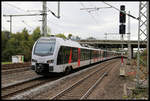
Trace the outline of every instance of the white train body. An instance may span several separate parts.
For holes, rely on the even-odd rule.
[[[119,53],[117,53],[113,51],[109,51],[97,49],[91,48],[83,47],[77,42],[70,40],[66,40],[61,38],[55,37],[40,37],[35,43],[32,50],[32,69],[36,71],[36,73],[43,75],[47,74],[45,73],[53,72],[58,73],[67,71],[71,69],[79,68],[79,67],[93,63],[116,57],[117,56],[121,54]],[[103,56],[105,55],[104,53],[111,54],[108,56]]]

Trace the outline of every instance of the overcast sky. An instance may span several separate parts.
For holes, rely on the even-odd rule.
[[[115,34],[111,34],[107,35],[107,39],[120,39],[119,31],[119,11],[118,11],[113,8],[108,8],[91,11],[90,13],[85,10],[80,10],[81,8],[85,8],[106,7],[110,7],[101,1],[99,3],[98,1],[92,2],[72,2],[66,1],[64,2],[60,2],[60,19],[55,18],[50,12],[46,12],[48,13],[47,20],[47,24],[50,29],[52,34],[64,33],[67,37],[69,33],[70,33],[76,36],[77,35],[83,39],[85,39],[89,37],[94,37],[98,39],[106,39],[105,33],[117,33]],[[1,29],[4,30],[10,30],[10,23],[6,21],[9,20],[9,17],[3,17],[3,14],[30,14],[41,13],[37,10],[42,10],[42,2],[14,2],[4,2],[3,0],[2,5],[2,12],[1,17],[2,25]],[[29,32],[31,34],[35,28],[39,26],[41,27],[42,23],[38,20],[42,20],[42,16],[27,16],[23,17],[13,17],[12,29],[12,33],[21,32],[23,28],[26,28]],[[106,3],[108,3],[113,6],[119,9],[120,9],[120,5],[125,5],[126,12],[130,11],[130,14],[136,17],[140,16],[139,15],[139,1],[135,2],[136,1],[130,2],[126,2],[120,1],[122,2],[115,1],[117,2],[110,2],[110,1]],[[131,39],[133,40],[137,40],[138,38],[138,21],[132,18],[130,18],[130,25]],[[57,15],[57,2],[52,2],[48,1],[47,3],[47,7]],[[126,33],[128,33],[128,17],[126,17]],[[27,10],[35,10],[31,12]],[[127,35],[125,35],[125,40],[127,37]]]

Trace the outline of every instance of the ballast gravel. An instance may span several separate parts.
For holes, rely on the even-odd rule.
[[[83,77],[87,74],[94,70],[95,69],[96,71],[96,68],[100,68],[100,67],[104,65],[102,64],[107,64],[109,62],[118,60],[120,59],[113,59],[115,60],[111,60],[100,64],[98,64],[92,67],[76,72],[70,75],[65,76],[60,79],[57,80],[46,84],[40,86],[36,88],[32,89],[28,91],[15,96],[10,99],[49,99],[53,96],[61,91],[65,88],[67,88],[70,84],[72,84],[78,79]],[[49,93],[47,92],[52,91],[54,92]],[[67,85],[68,83],[69,85]]]

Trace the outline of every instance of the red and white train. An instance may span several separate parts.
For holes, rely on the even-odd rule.
[[[33,46],[32,53],[32,69],[35,70],[36,73],[42,75],[47,75],[47,73],[52,72],[58,73],[63,72],[69,73],[72,69],[79,68],[85,65],[87,65],[108,59],[114,58],[120,56],[121,54],[120,52],[110,51],[108,51],[100,49],[90,48],[81,46],[79,43],[74,41],[60,38],[56,37],[42,37],[38,39]]]

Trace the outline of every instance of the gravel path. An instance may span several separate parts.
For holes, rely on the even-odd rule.
[[[109,69],[110,65],[109,63],[109,65],[105,66],[105,68],[99,70],[98,68],[98,71],[93,74],[86,79],[81,82],[75,86],[68,90],[62,94],[54,98],[55,99],[66,99],[64,100],[68,99],[66,100],[71,99],[80,99],[90,88],[90,86],[91,88],[100,77],[101,79],[101,77],[104,73],[105,72],[107,71],[108,72],[110,68]],[[111,64],[111,66],[116,67],[114,66],[118,63],[115,62]],[[69,86],[71,86],[70,84]]]
[[[1,75],[1,80],[2,78],[1,82],[3,88],[4,85],[7,85],[11,83],[17,82],[18,81],[27,79],[32,78],[37,76],[37,74],[32,70],[26,70],[28,71],[18,72],[6,75]]]
[[[99,99],[103,99],[101,100],[106,99],[125,99],[122,97],[126,95],[124,95],[125,91],[124,87],[125,83],[127,86],[131,85],[132,82],[126,77],[120,77],[120,70],[119,72],[121,64],[116,68],[113,68],[106,78],[104,78],[102,83],[97,86],[93,92],[89,95],[87,99],[94,99],[92,100]],[[126,62],[128,61],[125,58],[124,60],[124,65],[125,63],[124,67],[126,68],[126,72],[130,70],[127,70],[127,69],[131,69],[129,67],[127,68]]]
[[[103,79],[103,80],[94,90],[89,96],[87,99],[121,99],[123,95],[123,85],[125,81],[123,78],[121,78],[119,74],[120,74],[119,67],[121,66],[117,66],[117,67],[112,69],[108,75],[108,76]]]

